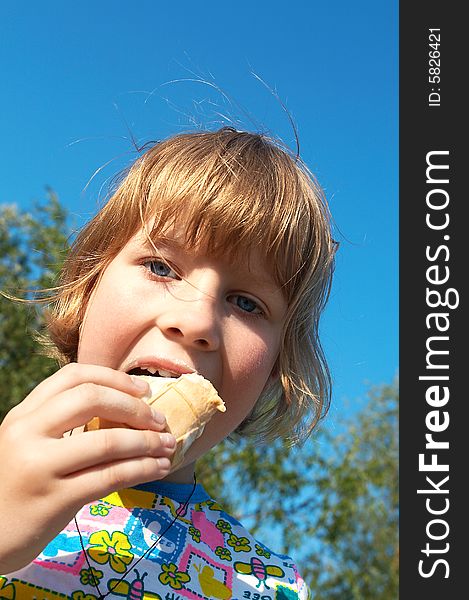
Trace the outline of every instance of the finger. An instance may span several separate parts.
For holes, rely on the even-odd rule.
[[[35,409],[50,398],[67,390],[88,382],[115,389],[135,397],[143,397],[149,393],[149,387],[147,383],[126,373],[102,366],[70,363],[39,384],[18,407],[18,412],[22,411],[26,412]]]
[[[139,430],[116,428],[85,432],[58,440],[53,440],[51,447],[51,454],[59,457],[56,465],[51,466],[57,476],[66,476],[76,472],[85,470],[91,467],[128,459],[149,457],[154,458],[172,458],[176,445],[175,437],[168,433],[159,433],[147,430]]]
[[[104,466],[96,466],[77,473],[72,474],[61,481],[64,486],[64,493],[79,494],[77,500],[84,504],[101,498],[119,489],[125,489],[143,483],[165,478],[171,472],[171,461],[166,457],[157,458],[145,457],[140,457],[115,462]]]
[[[99,417],[108,421],[138,429],[150,429],[162,432],[166,425],[164,416],[152,408],[143,400],[110,388],[92,383],[84,383],[57,395],[38,408],[35,416],[42,424],[40,430],[54,437],[62,437],[65,432],[84,425],[94,417]]]

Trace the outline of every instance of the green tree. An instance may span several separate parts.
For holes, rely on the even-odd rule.
[[[35,290],[53,287],[56,282],[55,278],[59,267],[62,263],[67,246],[67,214],[54,193],[49,190],[47,200],[37,204],[29,211],[20,210],[14,205],[0,205],[0,292],[24,299],[31,299]],[[45,321],[42,306],[23,302],[14,302],[0,294],[0,421],[8,410],[24,398],[33,387],[57,369],[54,361],[44,356],[34,336],[42,328]]]
[[[226,442],[202,459],[198,472],[213,494],[229,504],[238,518],[262,540],[294,557],[300,568],[301,573],[312,589],[314,598],[320,600],[396,600],[398,592],[398,379],[391,384],[370,389],[367,400],[352,416],[334,423],[334,432],[324,426],[301,448],[289,448],[280,441],[265,448],[242,442],[235,445]]]
[[[317,600],[395,600],[398,596],[398,496],[397,475],[398,453],[398,380],[391,384],[371,389],[366,402],[347,419],[334,423],[334,434],[323,425],[302,448],[290,448],[280,440],[265,447],[243,440],[225,441],[200,460],[197,472],[198,478],[227,511],[235,515],[268,546],[293,556]],[[15,296],[31,298],[29,290],[53,287],[67,248],[68,216],[55,195],[50,191],[47,200],[26,213],[13,206],[0,206],[0,290]],[[57,369],[56,363],[43,355],[33,333],[44,326],[43,306],[14,302],[0,295],[0,418],[38,383]]]
[[[353,419],[348,419],[343,433],[333,438],[328,434],[328,443],[323,446],[326,451],[321,457],[321,474],[315,478],[314,484],[321,502],[316,518],[308,529],[308,534],[315,537],[320,546],[319,552],[313,548],[306,557],[306,572],[317,592],[316,598],[349,600],[362,598],[378,600],[395,600],[398,596],[398,565],[399,561],[398,526],[398,386],[397,380],[393,384],[372,388],[369,392],[368,401]]]

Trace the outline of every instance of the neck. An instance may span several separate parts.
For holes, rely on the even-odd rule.
[[[171,473],[166,477],[162,481],[173,483],[180,483],[189,484],[193,483],[194,479],[195,467],[195,461]]]

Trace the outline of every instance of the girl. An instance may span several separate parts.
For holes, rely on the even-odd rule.
[[[320,189],[304,164],[272,138],[224,127],[220,131],[182,134],[156,144],[133,164],[106,205],[78,236],[73,245],[48,320],[49,336],[63,367],[40,385],[8,415],[0,429],[2,493],[0,551],[0,586],[14,590],[17,597],[92,599],[108,597],[151,598],[307,598],[307,589],[290,558],[267,549],[209,497],[195,478],[195,461],[228,435],[252,436],[265,442],[284,436],[296,441],[309,434],[329,403],[329,375],[318,338],[318,321],[330,288],[334,251],[327,208]],[[177,470],[170,469],[176,440],[164,430],[166,419],[143,402],[149,388],[134,375],[146,371],[173,376],[196,371],[211,381],[227,406],[210,421]],[[95,415],[130,427],[85,432],[84,425]]]

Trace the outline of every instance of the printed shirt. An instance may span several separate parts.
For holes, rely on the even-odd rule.
[[[103,499],[84,506],[74,520],[56,537],[30,565],[6,576],[0,576],[0,597],[13,600],[53,600],[58,599],[95,600],[101,597],[137,600],[180,600],[188,598],[195,600],[289,600],[310,598],[308,590],[289,556],[276,554],[251,536],[247,530],[208,496],[202,486],[153,482],[111,494]]]

